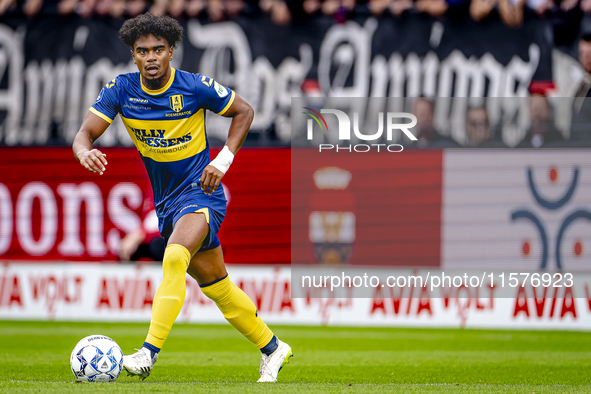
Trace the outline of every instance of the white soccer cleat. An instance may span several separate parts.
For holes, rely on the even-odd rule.
[[[155,354],[152,358],[150,350],[142,347],[135,353],[131,355],[127,356],[123,356],[123,366],[127,372],[127,376],[139,376],[141,380],[146,379],[150,374],[154,364],[157,360],[159,354]]]
[[[290,346],[278,339],[278,348],[269,356],[262,354],[260,365],[260,379],[256,382],[277,382],[277,375],[284,365],[289,363],[289,358],[294,355]]]

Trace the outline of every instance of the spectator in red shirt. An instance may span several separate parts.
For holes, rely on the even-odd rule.
[[[158,228],[158,220],[155,209],[152,192],[150,189],[146,194],[143,206],[143,210],[141,226],[129,233],[121,240],[120,247],[119,256],[122,261],[136,261],[142,259],[148,259],[158,261],[162,261],[165,248],[165,240],[160,235]]]

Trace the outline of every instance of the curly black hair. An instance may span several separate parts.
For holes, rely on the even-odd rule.
[[[183,28],[176,20],[168,16],[155,16],[149,13],[145,13],[126,21],[119,31],[119,37],[124,44],[133,50],[135,42],[140,37],[148,34],[152,34],[157,37],[165,39],[172,48],[182,41]]]

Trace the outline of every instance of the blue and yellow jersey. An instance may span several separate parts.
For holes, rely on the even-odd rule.
[[[184,192],[200,190],[197,185],[204,169],[210,162],[208,145],[205,128],[205,109],[223,115],[234,101],[235,93],[219,84],[211,78],[198,74],[189,73],[172,68],[170,79],[164,87],[158,90],[150,90],[143,86],[139,72],[120,75],[103,88],[90,111],[110,123],[119,113],[145,165],[153,188],[156,211],[160,219],[170,213]],[[226,204],[221,186],[215,194]]]

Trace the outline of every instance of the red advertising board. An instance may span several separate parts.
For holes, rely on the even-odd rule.
[[[292,264],[342,264],[384,266],[428,266],[435,267],[440,265],[441,236],[442,173],[443,150],[411,150],[400,153],[382,153],[320,152],[316,149],[292,149]]]
[[[144,167],[134,148],[108,148],[101,150],[107,154],[108,165],[104,175],[91,174],[79,165],[69,148],[1,148],[0,153],[0,258],[8,260],[60,260],[85,261],[116,260],[120,238],[140,225],[144,197],[150,186]],[[235,163],[223,181],[230,196],[226,218],[219,234],[224,248],[226,263],[289,263],[289,191],[289,149],[253,149],[243,148],[237,156]]]

